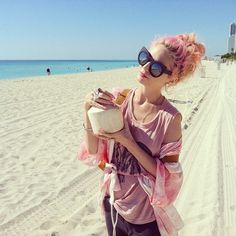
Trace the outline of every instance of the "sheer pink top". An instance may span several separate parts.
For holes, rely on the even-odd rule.
[[[160,160],[165,156],[176,155],[180,153],[182,145],[182,138],[173,142],[168,143],[164,143],[166,132],[169,125],[179,111],[165,98],[160,106],[160,108],[153,120],[147,123],[141,123],[136,120],[133,114],[132,100],[134,95],[134,90],[130,92],[122,106],[124,119],[127,121],[131,132],[138,145],[156,160],[156,179],[151,175],[142,167],[134,156],[123,146],[115,142],[114,146],[109,142],[103,140],[99,140],[98,151],[96,154],[89,154],[85,142],[81,143],[78,153],[78,159],[83,161],[89,165],[97,165],[99,161],[110,155],[112,168],[105,169],[103,179],[101,185],[101,201],[107,193],[114,197],[112,202],[118,213],[129,222],[137,224],[142,224],[156,220],[162,236],[175,236],[179,230],[184,226],[181,218],[174,206],[173,203],[177,196],[181,187],[183,179],[183,175],[181,166],[179,162],[175,163],[164,163]]]
[[[134,224],[143,224],[151,222],[155,220],[155,215],[148,196],[147,194],[140,185],[137,177],[142,173],[147,174],[146,170],[140,165],[134,156],[125,148],[119,144],[115,143],[111,162],[116,166],[121,187],[120,191],[115,191],[114,193],[115,199],[114,206],[120,215],[127,221]],[[141,148],[154,158],[159,158],[160,149],[163,143],[164,137],[169,124],[178,112],[178,110],[170,104],[166,98],[163,100],[162,104],[158,105],[159,109],[160,109],[152,121],[145,123],[138,122],[135,118],[133,112],[133,99],[135,90],[132,90],[129,95],[123,106],[123,115],[128,124],[133,137]]]

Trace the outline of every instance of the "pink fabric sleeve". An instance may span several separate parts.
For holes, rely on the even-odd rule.
[[[165,156],[179,154],[181,149],[182,143],[182,139],[172,143],[164,144],[161,148],[160,157],[156,159],[156,178],[149,174],[138,177],[140,184],[144,190],[148,195],[156,217],[158,224],[158,226],[162,236],[176,236],[178,231],[183,227],[183,222],[180,216],[175,208],[173,204],[180,190],[183,181],[183,177],[182,170],[180,163],[163,163],[159,158],[163,158]]]
[[[141,178],[143,179],[142,184],[149,196],[151,204],[155,205],[159,207],[165,207],[173,203],[177,196],[180,190],[182,183],[183,179],[183,175],[181,166],[179,162],[175,163],[163,163],[160,159],[164,157],[164,156],[173,155],[179,154],[181,149],[182,143],[182,139],[177,140],[179,141],[169,143],[162,146],[160,152],[160,157],[156,159],[156,178],[150,175],[144,176]]]
[[[167,163],[163,164],[160,160],[157,160],[157,176],[154,187],[151,202],[152,204],[156,204],[160,207],[164,207],[169,205],[173,203],[175,200],[180,190],[182,184],[183,178],[182,169],[179,163]]]
[[[182,139],[181,137],[178,141],[165,144],[161,147],[160,154],[160,159],[156,159],[157,164],[155,185],[152,198],[152,202],[162,206],[166,206],[174,202],[180,190],[183,181],[183,177],[182,168],[179,162],[167,162],[165,163],[161,162],[161,158],[165,156],[176,155],[180,154],[180,153],[182,146]]]
[[[165,156],[176,155],[180,154],[182,147],[182,139],[181,137],[178,141],[172,142],[165,144],[162,145],[160,151],[159,158],[161,159]]]
[[[78,154],[78,160],[80,160],[84,162],[86,164],[91,166],[95,166],[98,165],[99,161],[102,160],[107,160],[108,153],[107,152],[107,141],[99,139],[98,148],[98,150],[96,154],[89,154],[87,147],[85,142],[82,142],[79,147]]]

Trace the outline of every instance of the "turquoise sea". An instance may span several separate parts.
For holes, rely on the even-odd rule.
[[[133,60],[0,60],[0,79],[13,79],[23,77],[43,76],[48,74],[46,71],[49,67],[52,75],[66,74],[79,73],[88,71],[88,66],[91,71],[98,71],[107,70],[137,66],[137,61]]]

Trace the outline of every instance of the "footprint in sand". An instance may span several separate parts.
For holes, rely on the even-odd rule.
[[[199,214],[197,218],[200,220],[202,220],[207,216],[205,214],[200,214],[200,216]]]
[[[37,188],[38,186],[38,184],[37,183],[33,183],[29,185],[28,188],[28,189]]]
[[[91,214],[92,214],[96,212],[96,209],[92,206],[89,205],[85,208],[88,208],[86,209],[90,215]]]
[[[44,222],[42,225],[41,223],[40,229],[44,230],[48,230],[54,225],[58,224],[59,223],[55,221],[48,221]],[[57,232],[52,232],[55,233],[59,233]]]
[[[56,161],[52,163],[51,166],[56,167],[60,165],[61,163],[58,161]]]
[[[59,232],[53,232],[52,231],[51,236],[60,236]]]
[[[186,123],[184,126],[185,131],[188,127],[188,125]]]
[[[30,159],[33,163],[34,162],[36,158],[35,157],[31,157]]]
[[[81,197],[83,196],[86,197],[86,195],[85,191],[81,190],[83,191],[79,191],[77,195],[76,195],[72,198],[70,199],[76,202],[77,201],[81,201]]]
[[[12,155],[11,157],[15,159],[19,159],[20,158],[19,155]]]
[[[188,204],[192,206],[196,204],[194,201],[193,201]]]

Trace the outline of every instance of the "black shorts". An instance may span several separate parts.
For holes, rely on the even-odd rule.
[[[126,221],[123,217],[118,214],[118,219],[116,227],[116,236],[161,236],[161,235],[158,228],[157,222],[155,221],[149,223],[143,224],[133,224]],[[103,203],[104,204],[105,216],[106,223],[108,234],[110,236],[112,236],[113,228],[111,217],[111,206],[109,202],[109,197],[105,197]],[[116,211],[114,207],[113,208],[113,219],[115,219]]]

